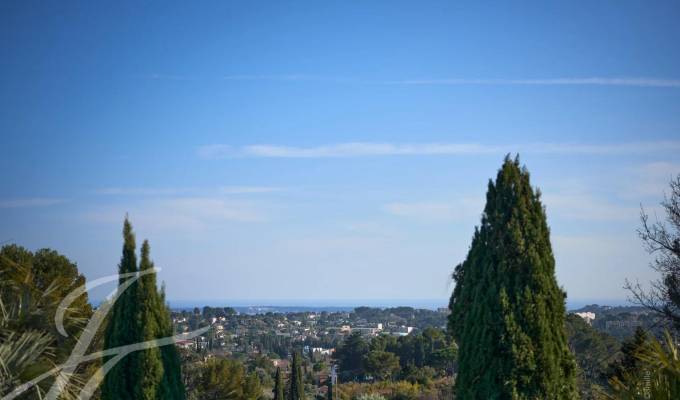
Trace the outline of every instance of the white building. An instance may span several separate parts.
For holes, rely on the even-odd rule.
[[[592,325],[592,322],[596,317],[595,313],[591,312],[578,312],[574,314],[584,319],[589,325]]]

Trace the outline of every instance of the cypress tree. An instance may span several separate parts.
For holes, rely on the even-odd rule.
[[[117,365],[106,375],[102,389],[102,400],[142,399],[147,400],[184,400],[185,390],[182,382],[179,355],[174,345],[167,345],[159,348],[151,348],[129,354],[119,361]],[[173,330],[169,311],[165,303],[164,289],[160,294],[157,287],[155,272],[143,276],[123,292],[113,306],[105,334],[105,348],[137,343],[172,336]],[[131,225],[126,217],[124,225],[124,238],[123,255],[119,268],[119,273],[138,272],[135,253],[135,240]],[[150,247],[147,241],[142,244],[139,271],[148,271],[154,268],[150,258]],[[123,283],[127,278],[119,278],[119,285]]]
[[[155,272],[141,277],[139,281],[138,300],[141,307],[140,316],[143,340],[147,341],[159,338],[161,334],[159,313],[160,303],[160,297],[157,292]],[[156,400],[160,395],[159,390],[164,372],[160,348],[151,348],[139,352],[140,378],[137,382],[137,398],[145,400]],[[140,272],[148,271],[154,268],[149,256],[150,249],[148,241],[144,241],[141,249]]]
[[[450,301],[449,329],[459,344],[459,370],[456,381],[456,399],[572,399],[577,397],[575,378],[576,364],[569,350],[565,333],[565,294],[557,284],[554,273],[555,263],[551,247],[545,212],[540,200],[540,192],[532,189],[527,168],[520,168],[519,159],[512,160],[507,156],[494,182],[489,181],[485,207],[480,227],[475,229],[471,246],[465,261],[456,267],[453,275],[456,285]]]
[[[140,333],[138,293],[138,280],[120,294],[110,311],[110,317],[104,333],[104,349],[137,343],[143,340]],[[123,400],[136,398],[136,390],[135,377],[138,370],[137,353],[131,353],[120,360],[106,375],[103,382],[101,391],[103,400]],[[126,216],[123,231],[124,241],[121,260],[118,267],[119,275],[127,273],[134,273],[138,271],[135,250],[135,237],[130,223]],[[119,280],[119,286],[128,279],[121,276]],[[108,361],[111,357],[107,357],[104,362]]]
[[[182,377],[180,355],[175,345],[167,345],[160,348],[164,372],[161,387],[161,399],[182,400],[186,399],[186,393]],[[163,284],[160,294],[161,313],[160,317],[161,337],[168,337],[174,335],[174,328],[172,323],[170,310],[166,302],[165,289]]]
[[[327,381],[327,400],[333,400],[334,398],[333,389],[332,376],[329,375]]]
[[[301,356],[298,351],[294,351],[293,356],[293,360],[290,377],[289,387],[289,391],[288,400],[304,400],[304,389],[302,373],[301,362]]]
[[[280,367],[277,367],[275,378],[275,383],[273,391],[274,399],[275,400],[284,400],[284,385],[281,371]]]

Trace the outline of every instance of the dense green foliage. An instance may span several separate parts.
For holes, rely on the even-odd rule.
[[[441,329],[427,328],[423,331],[405,336],[398,337],[387,335],[379,335],[368,341],[358,333],[350,334],[336,351],[334,356],[338,361],[341,379],[345,381],[350,380],[362,380],[367,376],[380,380],[385,380],[394,378],[423,383],[435,377],[452,374],[456,355],[456,347]]]
[[[78,271],[77,266],[64,256],[50,249],[42,249],[33,253],[18,245],[7,245],[0,249],[0,322],[0,396],[4,396],[20,384],[34,378],[67,360],[92,313],[87,294],[83,293],[68,307],[64,315],[64,329],[68,333],[67,337],[57,332],[54,320],[58,305],[73,290],[85,284],[85,279]],[[62,391],[62,398],[75,398],[84,383],[98,366],[97,361],[78,366]],[[22,395],[21,399],[42,398],[55,381],[51,377]]]
[[[363,361],[364,357],[368,352],[369,346],[360,333],[356,332],[349,335],[335,352],[334,357],[338,360],[341,378],[343,381],[348,380],[361,379],[364,374]]]
[[[138,293],[138,282],[133,282],[128,288],[121,293],[112,307],[104,338],[104,348],[108,349],[141,342],[143,338],[141,332],[141,324],[137,318],[139,314]],[[136,380],[139,370],[138,362],[139,353],[133,353],[117,361],[116,365],[108,371],[102,385],[102,399],[107,400],[119,400],[135,398],[137,394],[137,384]],[[119,266],[119,274],[136,273],[138,269],[135,251],[136,245],[132,227],[126,218],[123,232],[124,240],[122,256]],[[124,284],[127,279],[121,276],[119,280],[119,286]],[[113,358],[109,357],[105,362]]]
[[[378,379],[383,380],[389,379],[400,370],[399,359],[397,356],[392,353],[384,351],[375,350],[369,352],[364,358],[364,364],[367,373]]]
[[[640,368],[642,363],[639,359],[639,355],[649,339],[648,335],[642,328],[638,328],[636,331],[634,336],[623,342],[621,349],[621,357],[614,361],[609,368],[609,378],[614,379],[623,380],[628,375],[633,374]]]
[[[280,368],[277,368],[276,371],[275,379],[275,383],[273,391],[273,396],[274,400],[284,400],[284,395],[285,389],[283,381],[282,373]]]
[[[449,399],[453,399],[452,388],[453,384],[452,377],[438,379],[425,384],[415,382],[401,381],[379,381],[371,383],[365,383],[351,382],[338,384],[337,393],[337,400],[355,400],[363,396],[381,396],[388,400],[418,400]]]
[[[180,400],[185,398],[184,386],[181,379],[180,362],[175,346],[166,346],[159,348],[152,348],[132,353],[122,358],[106,375],[102,387],[102,396],[104,400],[142,399],[147,400]],[[122,291],[113,305],[104,338],[104,344],[106,349],[172,336],[172,327],[169,310],[165,304],[164,294],[158,292],[155,273],[148,273]],[[154,268],[149,256],[150,249],[147,241],[142,245],[140,265],[138,269],[135,251],[135,239],[131,224],[126,218],[123,232],[124,240],[123,253],[119,267],[119,285],[123,285],[127,279],[121,274],[130,273],[147,272]]]
[[[327,393],[326,400],[334,400],[334,387],[333,383],[332,376],[328,376],[327,379],[326,383],[327,389]]]
[[[597,331],[580,317],[574,314],[568,314],[566,320],[566,330],[569,346],[574,354],[579,367],[577,381],[581,400],[596,398],[596,394],[601,392],[608,387],[608,378],[612,363],[618,359],[619,351],[621,344],[617,339],[605,333]]]
[[[450,303],[451,313],[448,325],[459,346],[459,366],[456,387],[456,399],[571,399],[577,397],[576,378],[576,363],[568,348],[565,332],[565,293],[558,287],[554,274],[555,264],[550,242],[545,212],[540,200],[540,193],[531,187],[528,170],[520,167],[518,159],[512,160],[507,157],[494,182],[489,181],[486,203],[480,227],[475,231],[466,260],[455,268],[454,277],[456,284]]]
[[[669,333],[665,331],[664,340],[660,341],[655,338],[640,334],[633,338],[628,344],[626,355],[622,361],[626,367],[617,371],[610,381],[614,394],[603,393],[602,398],[622,400],[674,400],[680,398],[680,349]]]
[[[259,380],[256,374],[252,373],[247,373],[244,367],[240,362],[234,360],[219,358],[221,359],[211,359],[201,366],[196,372],[196,376],[192,378],[196,380],[188,395],[188,399],[205,400],[257,400],[263,397],[262,390]]]
[[[305,400],[303,378],[301,362],[302,357],[298,351],[293,352],[293,361],[291,367],[291,371],[289,381],[289,390],[287,400]]]

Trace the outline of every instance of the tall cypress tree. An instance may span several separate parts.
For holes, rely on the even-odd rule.
[[[273,391],[274,399],[275,400],[284,400],[284,386],[283,379],[280,367],[277,367],[275,379],[275,383]]]
[[[304,400],[304,389],[302,373],[301,362],[301,356],[298,351],[294,351],[293,356],[293,360],[290,377],[289,387],[289,391],[288,400]]]
[[[138,282],[135,282],[119,295],[110,312],[110,317],[104,335],[104,349],[137,343],[143,340],[140,333],[138,293]],[[135,382],[136,377],[134,372],[138,370],[138,353],[131,353],[120,360],[106,375],[103,382],[101,391],[103,400],[120,400],[136,398],[136,392],[137,386]],[[124,240],[121,260],[118,269],[120,275],[127,273],[134,273],[138,272],[135,250],[135,238],[130,221],[126,218],[124,222],[123,234]],[[121,276],[119,280],[119,286],[128,279]],[[103,361],[108,361],[110,357]]]
[[[140,317],[143,340],[147,341],[159,338],[161,334],[160,296],[157,291],[155,273],[149,273],[141,277],[139,281],[138,300],[140,307]],[[137,382],[137,398],[145,400],[155,400],[160,397],[160,388],[164,371],[160,348],[151,348],[139,352],[140,378]],[[149,257],[150,249],[149,243],[145,240],[141,248],[140,272],[145,272],[155,268]]]
[[[186,392],[182,376],[180,355],[175,345],[167,345],[160,348],[163,367],[163,379],[161,383],[160,399],[179,400],[184,400],[186,397]],[[166,302],[165,287],[163,283],[159,296],[160,299],[158,319],[159,317],[160,337],[169,337],[175,334],[172,322],[170,309]]]
[[[106,375],[102,389],[103,400],[141,399],[146,400],[182,400],[186,397],[181,375],[179,355],[174,345],[167,345],[159,348],[152,348],[132,353],[126,356]],[[122,293],[114,305],[105,336],[105,348],[148,341],[174,335],[169,311],[165,303],[164,290],[159,293],[157,286],[155,273],[148,273]],[[120,273],[137,272],[134,234],[127,218],[124,225],[124,235],[125,241],[122,260],[119,269]],[[139,271],[148,271],[154,268],[150,258],[150,247],[147,241],[142,244]],[[127,278],[120,278],[119,284],[123,283]]]
[[[334,398],[333,387],[332,376],[329,375],[327,379],[326,386],[327,384],[327,400],[333,400]]]
[[[565,332],[565,294],[557,284],[554,273],[555,263],[551,247],[545,212],[540,200],[540,192],[532,189],[527,168],[520,168],[519,160],[507,157],[494,182],[489,182],[485,208],[480,227],[475,229],[471,246],[465,261],[457,266],[453,275],[456,284],[450,303],[449,329],[459,344],[459,370],[456,381],[456,399],[572,399],[577,397],[575,378],[576,364],[568,348]]]

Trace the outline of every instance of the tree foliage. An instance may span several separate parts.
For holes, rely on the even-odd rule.
[[[197,384],[189,397],[193,399],[210,400],[256,400],[262,398],[262,387],[256,374],[252,373],[248,374],[242,364],[236,360],[224,359],[210,359],[198,371],[199,376]]]
[[[362,380],[367,374],[376,379],[381,380],[393,378],[415,381],[423,381],[438,376],[452,375],[457,353],[457,349],[451,338],[446,335],[442,329],[434,328],[427,328],[420,332],[398,337],[383,334],[372,338],[369,342],[358,333],[354,333],[347,337],[333,356],[338,360],[341,374],[343,380]],[[428,371],[419,371],[426,368]]]
[[[273,396],[274,400],[284,400],[284,393],[285,389],[282,374],[280,367],[277,367],[276,371],[274,388],[273,389]]]
[[[106,349],[172,336],[173,332],[169,311],[165,303],[164,292],[158,290],[155,273],[149,273],[154,267],[150,257],[150,246],[146,240],[142,246],[139,267],[137,263],[135,237],[130,223],[126,218],[123,231],[124,240],[122,257],[119,266],[119,286],[128,280],[121,274],[147,272],[125,290],[120,286],[121,293],[112,308],[104,337],[104,344]],[[153,348],[131,353],[122,358],[106,375],[102,387],[102,396],[104,400],[142,399],[147,400],[184,400],[185,390],[182,382],[180,360],[174,344],[157,348]]]
[[[399,357],[390,352],[374,350],[369,352],[364,358],[364,364],[367,373],[380,380],[384,380],[389,379],[393,376],[400,370]]]
[[[480,227],[475,230],[466,260],[457,266],[453,275],[456,284],[450,303],[449,329],[459,343],[459,371],[456,382],[456,399],[493,399],[497,398],[528,399],[571,399],[577,396],[576,381],[576,363],[568,348],[565,332],[565,294],[558,286],[554,275],[555,263],[551,246],[545,212],[540,200],[540,193],[532,189],[527,168],[520,168],[518,159],[512,160],[507,157],[494,182],[489,181],[485,207]]]
[[[647,338],[637,337],[635,341],[631,342],[633,350],[631,354],[635,359],[635,365],[631,368],[622,370],[620,374],[613,376],[610,382],[614,392],[613,394],[602,393],[602,399],[633,400],[674,400],[680,398],[680,350],[670,334],[666,331],[662,342],[652,337]],[[641,344],[638,340],[644,340]]]
[[[288,396],[287,400],[305,400],[304,390],[304,386],[301,362],[302,355],[298,351],[294,351],[293,356],[293,361],[291,367],[291,371],[289,379],[289,389]]]
[[[334,358],[338,359],[340,372],[343,381],[348,380],[353,380],[363,378],[364,372],[363,364],[364,360],[364,355],[368,353],[369,345],[359,332],[354,332],[348,336],[334,354]]]
[[[621,344],[617,339],[603,332],[598,331],[580,317],[574,314],[568,314],[566,321],[566,330],[569,346],[574,354],[579,368],[577,379],[579,393],[582,400],[593,399],[597,393],[607,388],[612,363],[616,362]]]
[[[85,284],[85,279],[78,271],[77,266],[64,256],[50,249],[43,249],[33,252],[16,245],[7,245],[0,249],[0,395],[5,395],[16,387],[66,361],[93,312],[85,292],[76,298],[66,310],[64,316],[64,328],[69,336],[64,336],[56,330],[55,315],[60,302],[75,289]],[[75,398],[83,385],[98,366],[97,361],[85,365],[81,365],[69,376],[69,380],[62,393],[62,398]],[[22,399],[42,398],[54,381],[55,375],[22,395]]]

